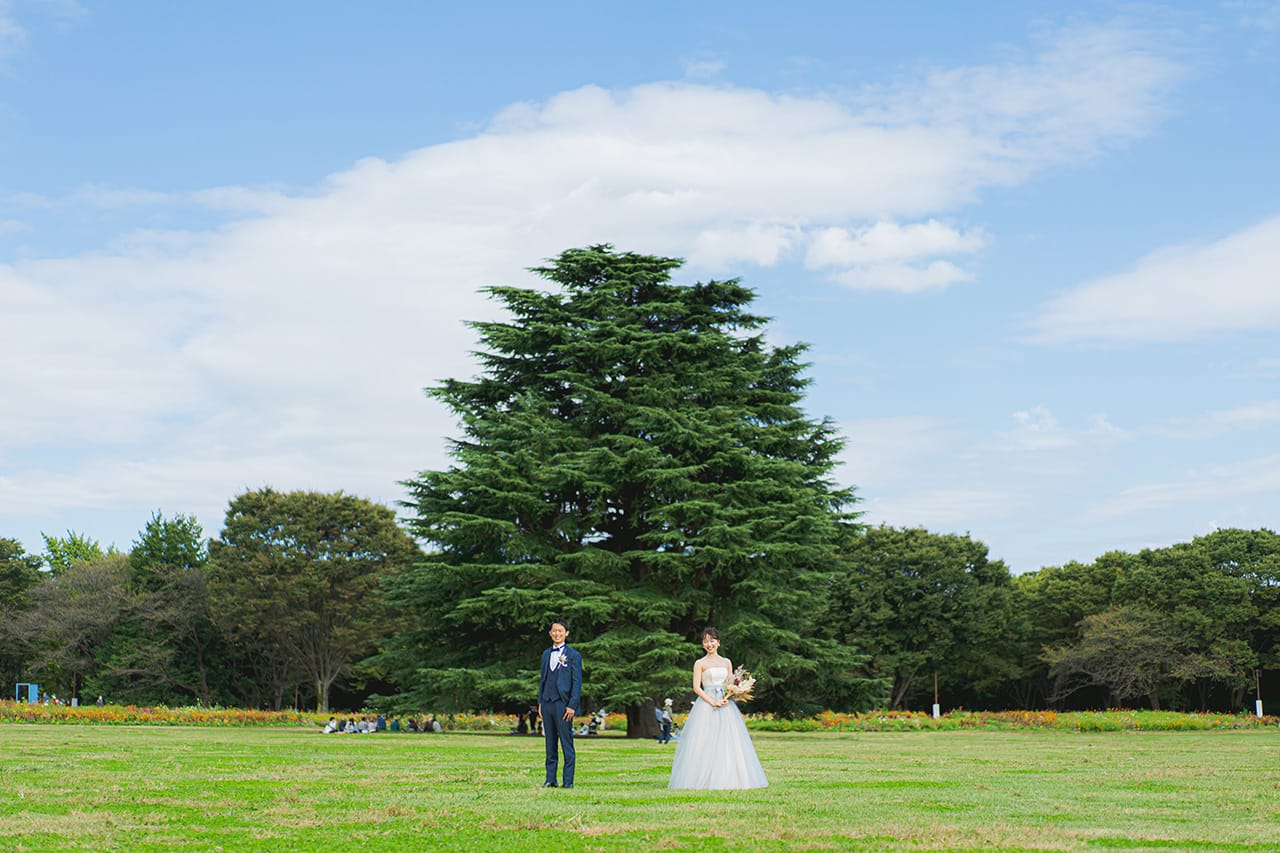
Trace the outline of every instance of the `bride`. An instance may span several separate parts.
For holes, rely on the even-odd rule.
[[[719,654],[720,641],[716,628],[708,627],[702,632],[702,645],[707,654],[694,663],[692,683],[697,697],[684,725],[674,756],[669,787],[687,789],[735,789],[767,787],[768,781],[753,748],[743,717],[736,704],[725,697],[725,684],[733,670],[732,662]]]

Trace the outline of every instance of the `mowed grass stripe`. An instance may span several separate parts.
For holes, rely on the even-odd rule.
[[[1042,731],[893,733],[758,733],[753,736],[772,785],[766,790],[729,792],[670,791],[665,787],[673,749],[652,742],[605,737],[580,740],[578,786],[572,791],[541,789],[543,741],[534,737],[464,734],[321,735],[303,730],[163,727],[5,725],[0,761],[6,790],[0,801],[0,848],[16,850],[541,850],[794,850],[1099,850],[1280,851],[1280,731],[1088,733]]]

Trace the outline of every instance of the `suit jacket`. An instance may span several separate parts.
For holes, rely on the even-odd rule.
[[[546,649],[542,656],[539,690],[539,701],[561,701],[567,707],[573,709],[576,716],[580,707],[582,672],[582,659],[580,653],[566,644],[563,649],[566,657],[565,664],[560,666],[553,672],[550,665],[552,648]]]

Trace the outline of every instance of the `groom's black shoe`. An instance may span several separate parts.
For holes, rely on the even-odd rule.
[[[574,787],[575,786],[571,783],[567,783],[562,786],[563,788],[570,789]]]
[[[543,783],[543,787],[549,788],[553,788],[557,787],[557,783],[550,781]]]

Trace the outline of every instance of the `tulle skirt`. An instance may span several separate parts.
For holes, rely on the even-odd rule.
[[[677,742],[668,788],[693,789],[742,789],[767,787],[768,782],[750,739],[743,716],[734,701],[717,708],[699,698],[693,705]]]

